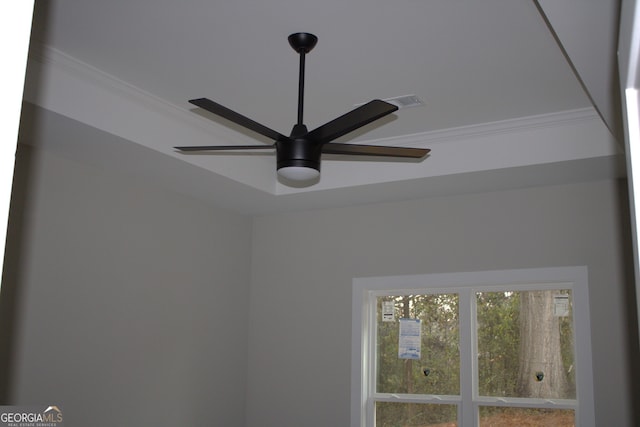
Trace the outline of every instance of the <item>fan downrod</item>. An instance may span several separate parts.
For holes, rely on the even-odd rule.
[[[314,48],[317,43],[318,39],[315,35],[308,33],[295,33],[288,36],[289,43],[294,50],[299,54],[303,53],[305,54],[310,52]]]

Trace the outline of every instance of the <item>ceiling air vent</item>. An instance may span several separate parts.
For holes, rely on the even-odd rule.
[[[420,106],[424,105],[424,102],[415,95],[407,95],[403,96],[396,97],[383,99],[383,100],[398,107],[398,109]],[[354,105],[358,107],[365,104],[363,103]]]
[[[406,95],[404,96],[397,97],[385,99],[383,100],[396,106],[400,109],[419,106],[424,105],[424,103],[415,95]]]

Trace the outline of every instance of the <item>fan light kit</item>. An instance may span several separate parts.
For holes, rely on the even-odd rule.
[[[278,174],[285,179],[298,182],[310,181],[318,178],[320,173],[320,158],[322,153],[333,154],[422,159],[429,153],[429,149],[354,144],[334,143],[332,141],[398,110],[398,106],[381,100],[374,100],[362,105],[339,117],[311,131],[303,124],[304,88],[305,56],[314,48],[318,40],[315,35],[307,33],[293,33],[288,38],[290,46],[300,55],[299,68],[298,119],[291,132],[290,136],[286,136],[206,98],[191,99],[190,103],[275,141],[272,145],[192,146],[173,147],[182,152],[220,151],[241,150],[276,149]]]
[[[320,174],[319,170],[312,167],[298,166],[284,166],[277,169],[277,173],[284,178],[289,180],[296,181],[306,181],[316,179]]]

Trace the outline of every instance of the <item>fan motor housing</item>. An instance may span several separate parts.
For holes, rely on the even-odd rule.
[[[293,166],[311,168],[320,171],[320,160],[322,149],[322,144],[317,143],[300,138],[276,142],[277,162],[277,169]]]

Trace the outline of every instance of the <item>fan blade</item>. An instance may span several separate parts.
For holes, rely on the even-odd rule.
[[[269,149],[275,149],[275,144],[272,145],[245,145],[237,146],[233,145],[221,146],[185,146],[175,147],[173,148],[182,152],[205,151],[219,151],[242,150]]]
[[[370,145],[344,144],[338,143],[329,143],[322,146],[322,153],[333,154],[360,155],[371,156],[399,157],[404,158],[421,158],[430,152],[430,149],[425,149],[401,147],[380,146]]]
[[[398,107],[392,104],[379,100],[373,100],[315,129],[307,134],[306,139],[316,142],[324,144],[336,139],[365,125],[396,111]]]
[[[248,118],[232,110],[206,98],[201,98],[197,99],[189,100],[189,102],[212,113],[224,118],[273,140],[285,139],[288,138],[278,132]]]

